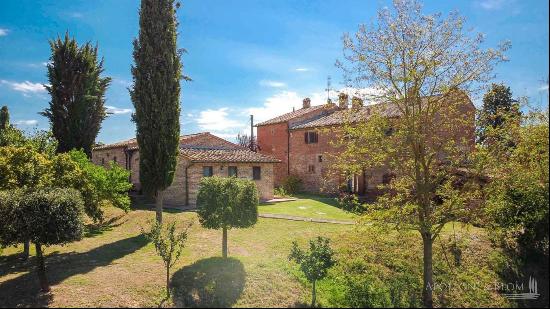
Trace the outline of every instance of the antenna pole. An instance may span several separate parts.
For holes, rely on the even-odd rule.
[[[250,146],[250,150],[254,151],[254,139],[253,122],[253,115],[250,115]]]

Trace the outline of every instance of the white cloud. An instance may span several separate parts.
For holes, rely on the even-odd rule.
[[[4,28],[0,28],[0,37],[2,36],[6,36],[8,34],[9,30]]]
[[[124,108],[120,108],[113,106],[105,106],[107,114],[108,113],[117,115],[120,114],[128,114],[132,112],[133,111],[132,109]]]
[[[26,66],[33,68],[42,68],[46,67],[49,63],[50,62],[42,62],[38,63],[30,63]]]
[[[126,88],[132,86],[132,81],[126,80],[128,79],[118,78],[112,78],[113,82]]]
[[[311,70],[307,68],[299,67],[301,68],[296,68],[295,71],[300,72],[306,72]]]
[[[486,10],[498,10],[502,8],[510,1],[506,0],[482,0],[478,2],[478,5],[482,8]]]
[[[297,92],[291,91],[283,91],[265,99],[262,107],[247,108],[246,113],[254,115],[255,123],[261,122],[286,113],[291,112],[293,108],[298,109],[302,107],[302,101],[303,97],[300,97]]]
[[[78,12],[72,12],[68,14],[70,17],[75,18],[82,18],[84,15],[82,13]]]
[[[261,80],[259,83],[260,85],[265,87],[280,88],[286,87],[286,85],[284,82],[268,80]]]
[[[244,124],[241,122],[233,119],[233,116],[229,116],[229,108],[225,107],[224,108],[214,109],[208,109],[199,113],[199,116],[196,121],[198,125],[202,130],[213,131],[221,131],[226,132],[234,129],[243,127]]]
[[[43,84],[39,83],[33,83],[28,81],[20,82],[15,82],[4,80],[0,80],[0,84],[4,84],[8,86],[14,90],[22,93],[25,94],[35,93],[35,94],[47,92]]]
[[[549,85],[547,84],[538,88],[538,91],[548,91],[549,89]]]
[[[36,120],[19,120],[14,122],[15,125],[28,126],[32,126],[37,125],[38,121]]]

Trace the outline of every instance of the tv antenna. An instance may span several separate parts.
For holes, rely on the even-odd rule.
[[[327,78],[327,88],[325,89],[327,92],[327,102],[330,102],[331,101],[330,96],[330,91],[332,90],[331,85],[331,77],[330,74]]]

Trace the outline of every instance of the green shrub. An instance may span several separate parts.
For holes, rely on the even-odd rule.
[[[283,188],[286,193],[290,195],[294,195],[302,191],[302,180],[296,176],[292,175],[290,175],[284,179],[281,187]]]
[[[84,200],[86,213],[95,221],[99,221],[103,220],[103,212],[101,208],[104,204],[108,203],[127,212],[130,208],[130,199],[127,192],[133,186],[129,181],[130,172],[114,163],[107,169],[94,164],[87,158],[85,152],[73,150],[66,155],[59,155],[57,160],[54,160],[56,166],[63,171],[58,172],[59,175],[69,175],[69,171],[75,170],[73,164],[66,162],[69,157],[82,172],[81,178],[66,176],[71,179],[67,181],[64,186],[75,188],[80,190]]]
[[[281,185],[280,187],[276,187],[274,190],[274,196],[279,197],[289,197],[290,195]]]
[[[361,203],[359,201],[358,197],[354,194],[350,193],[342,192],[337,199],[338,204],[340,208],[346,211],[354,213],[361,213],[365,211],[365,206]]]
[[[255,183],[250,180],[233,177],[203,177],[200,183],[197,199],[197,204],[199,219],[202,226],[209,229],[223,229],[222,251],[223,257],[227,257],[227,230],[233,228],[245,228],[253,226],[257,222],[259,197]]]

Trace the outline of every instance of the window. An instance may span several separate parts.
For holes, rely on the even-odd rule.
[[[229,166],[228,169],[228,176],[231,177],[237,177],[237,167],[235,166]]]
[[[254,166],[253,169],[253,180],[260,180],[261,178],[261,167],[257,166]]]
[[[213,176],[213,167],[211,166],[203,166],[203,176],[205,177],[209,177]]]
[[[308,165],[308,172],[311,173],[315,173],[315,165]]]
[[[117,157],[115,156],[114,155],[113,160],[115,163],[119,163],[117,161]]]
[[[392,127],[390,127],[385,130],[385,135],[388,136],[392,136],[394,132],[394,128]]]
[[[318,134],[319,133],[311,131],[313,132],[305,132],[305,143],[308,144],[317,143],[318,141]]]
[[[318,155],[318,162],[321,163],[323,162],[323,156],[322,155]]]
[[[104,165],[105,165],[105,158],[101,158],[101,164]]]

